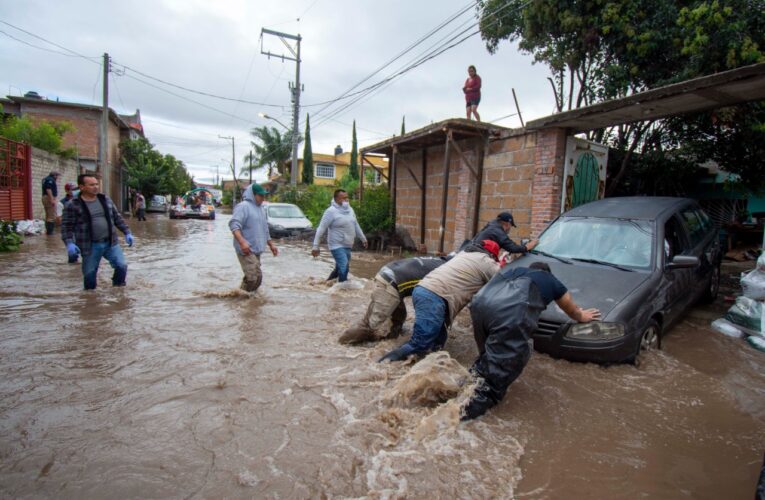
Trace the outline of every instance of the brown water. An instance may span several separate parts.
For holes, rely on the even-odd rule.
[[[111,498],[142,497],[165,498],[349,498],[752,498],[765,444],[765,355],[707,327],[714,314],[698,309],[665,338],[665,349],[639,366],[602,367],[556,360],[536,353],[501,405],[479,421],[459,425],[457,410],[468,386],[465,369],[476,356],[468,317],[461,315],[451,333],[446,351],[415,365],[380,365],[374,361],[400,340],[353,347],[338,345],[336,337],[362,315],[371,289],[330,290],[321,282],[331,269],[329,253],[314,261],[304,243],[282,243],[280,257],[263,257],[264,285],[253,298],[236,290],[241,276],[224,215],[215,221],[174,221],[151,215],[147,223],[132,222],[137,246],[125,250],[130,265],[127,288],[110,288],[110,268],[102,266],[97,292],[82,292],[80,266],[67,265],[63,244],[56,238],[28,237],[20,253],[0,255],[0,493],[2,497]],[[355,253],[351,269],[356,276],[372,277],[386,257]]]

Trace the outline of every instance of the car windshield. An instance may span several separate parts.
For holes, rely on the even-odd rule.
[[[638,268],[649,268],[651,263],[653,242],[653,224],[647,221],[603,218],[582,218],[564,217],[559,219],[540,236],[540,242],[533,250],[563,259],[594,261],[611,265]]]
[[[287,205],[283,206],[270,206],[268,209],[268,216],[272,218],[303,218],[304,216],[303,212],[296,206],[292,205]]]
[[[161,204],[166,202],[165,197],[160,195],[155,195],[151,198],[153,202]]]

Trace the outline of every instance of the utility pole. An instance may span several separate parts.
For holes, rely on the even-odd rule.
[[[231,168],[233,176],[234,182],[234,186],[233,201],[236,205],[236,195],[239,190],[239,186],[238,179],[236,174],[235,153],[235,138],[232,136],[220,136],[219,134],[219,138],[229,140],[231,140],[232,148],[232,159]]]
[[[110,67],[110,59],[108,53],[103,53],[103,74],[102,78],[103,82],[102,114],[101,118],[99,144],[99,160],[96,169],[96,175],[101,174],[102,186],[104,190],[107,194],[111,194],[109,191],[108,152],[108,117],[109,113],[108,100],[108,78]]]
[[[300,49],[302,38],[300,35],[293,35],[262,28],[261,33],[261,53],[269,57],[273,56],[285,60],[291,60],[296,62],[296,75],[294,84],[290,83],[289,87],[292,95],[293,111],[292,142],[292,154],[290,182],[294,187],[297,183],[298,171],[299,116],[300,110],[300,94],[303,89],[300,80]],[[292,55],[292,56],[273,54],[269,51],[264,52],[262,42],[263,38],[263,34],[267,34],[279,37]],[[296,41],[296,48],[294,48],[284,39],[290,39]]]

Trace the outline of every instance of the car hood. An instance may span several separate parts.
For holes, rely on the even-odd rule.
[[[583,308],[596,308],[600,310],[602,317],[606,318],[611,311],[637,288],[649,279],[650,273],[643,271],[630,272],[595,264],[583,263],[567,264],[557,260],[538,255],[528,255],[507,264],[512,267],[520,267],[527,266],[535,261],[542,261],[547,263],[555,277],[563,283],[569,291],[577,305]],[[545,312],[543,316],[560,321],[569,319],[553,301]]]
[[[300,218],[287,218],[269,217],[268,222],[272,225],[278,225],[283,227],[287,229],[302,229],[308,227],[312,227],[310,220],[304,217]]]

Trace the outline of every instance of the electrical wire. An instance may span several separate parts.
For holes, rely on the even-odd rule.
[[[84,59],[96,64],[100,64],[98,56],[86,56],[44,38],[21,28],[5,21],[0,20],[1,23],[26,34],[32,37],[45,42],[72,54],[73,55]],[[57,52],[50,49],[41,48],[11,36],[11,38],[36,48],[53,52]],[[62,55],[69,56],[66,54],[58,53]],[[9,36],[7,33],[3,33]]]

